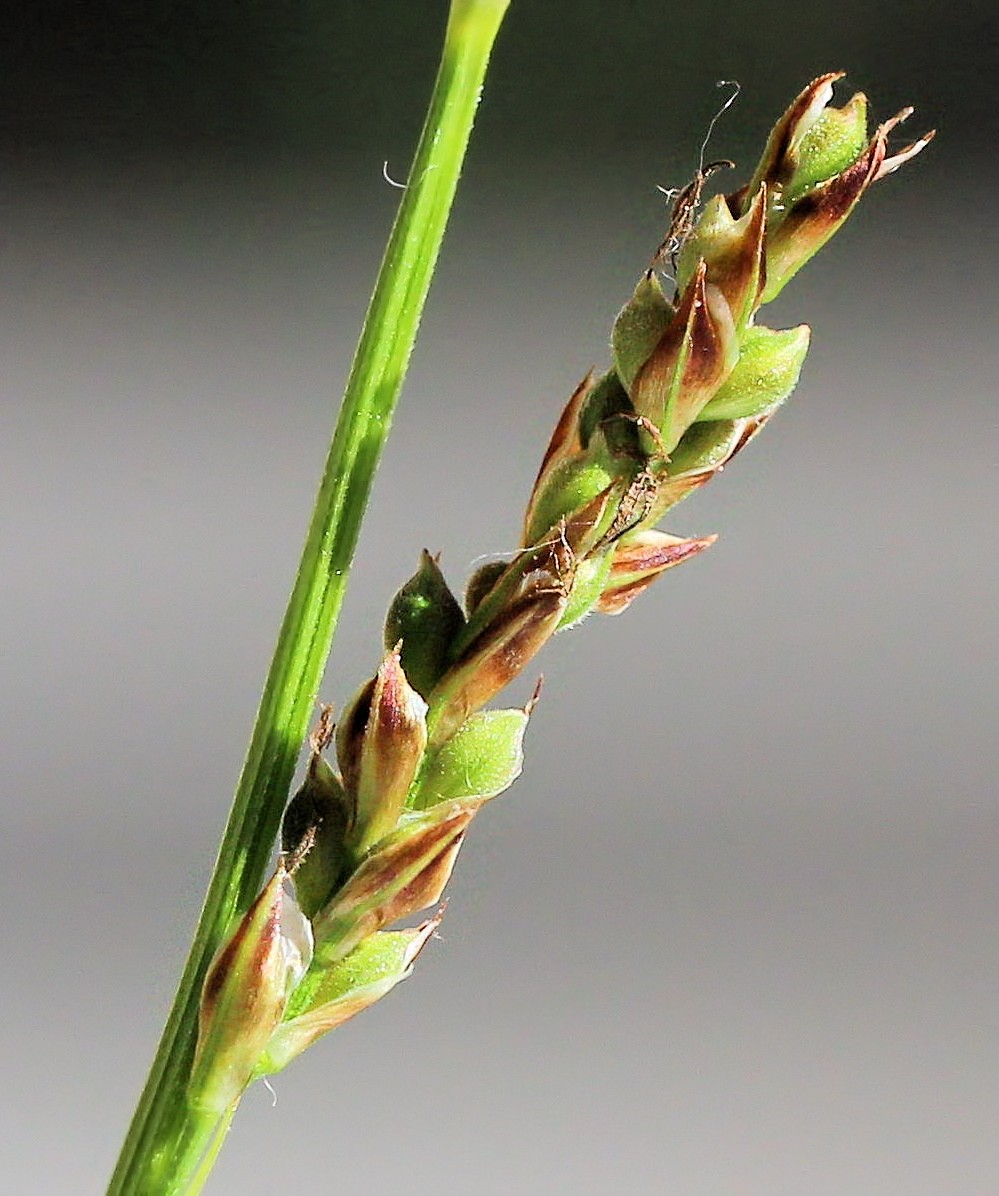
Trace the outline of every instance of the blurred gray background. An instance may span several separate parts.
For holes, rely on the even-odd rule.
[[[676,1196],[991,1196],[999,1190],[999,799],[995,793],[996,553],[996,13],[988,0],[809,5],[515,0],[500,40],[425,325],[376,489],[323,698],[341,704],[376,664],[382,610],[425,546],[439,550],[457,585],[474,557],[511,548],[541,451],[563,401],[586,368],[606,361],[609,324],[663,231],[662,186],[686,182],[724,77],[744,86],[710,146],[749,170],[772,120],[812,75],[841,67],[871,96],[876,120],[913,102],[912,132],[941,129],[928,153],[869,195],[848,227],[769,310],[768,324],[812,323],[815,343],[794,401],[731,470],[675,513],[671,531],[722,534],[711,553],[666,578],[621,619],[594,619],[550,647],[523,780],[478,819],[457,867],[446,923],[410,982],[277,1078],[277,1107],[263,1087],[249,1093],[209,1191],[254,1196],[285,1189],[427,1194],[669,1193]],[[381,175],[404,176],[432,78],[445,3],[137,4],[40,3],[4,20],[0,104],[0,617],[3,633],[2,736],[3,1192],[99,1193],[107,1179],[166,1013],[228,807],[356,334],[398,195]]]

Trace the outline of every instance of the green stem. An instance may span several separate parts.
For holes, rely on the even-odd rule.
[[[210,1175],[232,1123],[238,1105],[238,1101],[220,1118],[215,1120],[210,1132],[208,1143],[197,1163],[193,1176],[182,1191],[184,1196],[199,1196]],[[178,1167],[178,1173],[187,1170]]]
[[[167,1150],[161,1151],[153,1161],[149,1171],[150,1177],[138,1191],[165,1196],[198,1196],[209,1176],[230,1128],[238,1105],[238,1100],[221,1116],[214,1112],[189,1110]]]
[[[218,1123],[192,1111],[186,1090],[196,1039],[200,989],[207,966],[235,919],[249,907],[262,883],[333,636],[364,509],[409,360],[455,191],[490,53],[509,0],[452,0],[439,71],[403,198],[389,240],[358,345],[324,471],[298,573],[278,639],[231,812],[189,956],[159,1047],[108,1190],[108,1196],[159,1196],[190,1191],[205,1180],[196,1170],[210,1156]]]

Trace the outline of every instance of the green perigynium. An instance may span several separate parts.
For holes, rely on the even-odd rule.
[[[466,622],[460,605],[449,589],[436,559],[424,550],[417,573],[395,594],[386,616],[384,631],[384,645],[387,651],[400,645],[400,662],[410,685],[425,699],[446,670],[451,647]]]
[[[866,100],[857,95],[840,109],[828,107],[837,73],[806,86],[775,127],[749,184],[706,201],[697,219],[686,220],[676,252],[676,288],[669,293],[653,268],[644,274],[612,327],[612,369],[582,380],[558,421],[527,504],[521,548],[510,561],[487,564],[471,578],[463,611],[434,558],[424,553],[419,569],[389,606],[382,665],[344,711],[335,735],[336,770],[323,757],[331,736],[317,733],[306,781],[285,816],[283,847],[295,856],[297,872],[286,869],[310,922],[314,948],[307,973],[301,953],[293,969],[274,936],[272,908],[287,898],[284,866],[240,924],[205,989],[204,1033],[230,1062],[210,1086],[218,1101],[233,1099],[240,1084],[282,1067],[317,1037],[375,1001],[407,975],[436,923],[410,931],[386,928],[439,900],[468,826],[481,805],[508,787],[521,771],[523,739],[531,711],[482,709],[528,666],[553,634],[593,613],[621,612],[662,573],[708,548],[715,537],[677,537],[655,527],[666,511],[716,475],[765,425],[795,387],[810,342],[808,326],[776,331],[756,322],[757,313],[843,223],[867,188],[922,150],[928,136],[890,156],[886,139],[906,111],[866,135]],[[259,1000],[240,1002],[239,985],[253,981]],[[224,1009],[232,1010],[232,1026],[221,1026]]]
[[[481,711],[470,716],[452,736],[435,751],[427,754],[425,765],[412,796],[412,804],[415,809],[428,809],[445,801],[468,798],[488,799],[505,791],[519,775],[523,764],[523,740],[534,701],[525,708]]]
[[[319,1037],[354,1016],[385,995],[410,973],[417,957],[440,923],[439,914],[413,930],[381,931],[367,936],[348,956],[324,968],[322,985],[316,990],[313,1001],[305,1012],[287,1019],[275,1030],[257,1064],[257,1076],[273,1074],[281,1070]]]
[[[774,330],[761,325],[751,325],[741,339],[739,359],[724,382],[698,414],[696,422],[709,422],[750,418],[773,412],[791,393],[796,385],[809,346],[810,330],[806,324],[787,330]]]

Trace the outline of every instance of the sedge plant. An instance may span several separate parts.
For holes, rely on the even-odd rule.
[[[206,915],[149,1088],[110,1191],[156,1195],[199,1191],[245,1089],[254,1081],[280,1071],[323,1035],[381,998],[410,973],[442,917],[439,907],[415,927],[397,924],[438,906],[470,823],[522,770],[524,737],[535,699],[519,709],[489,705],[553,637],[592,615],[621,613],[663,573],[706,550],[716,538],[674,536],[657,526],[671,508],[717,475],[766,425],[795,387],[809,346],[808,326],[776,331],[757,320],[758,313],[841,226],[868,188],[920,152],[932,134],[890,153],[887,138],[909,109],[867,132],[867,100],[859,93],[839,108],[830,105],[838,72],[808,83],[776,124],[747,183],[700,203],[707,167],[677,195],[666,236],[612,326],[609,366],[582,378],[557,422],[523,515],[519,550],[472,573],[460,599],[429,552],[388,607],[380,665],[336,716],[327,707],[313,733],[304,781],[286,806],[293,764],[305,732],[343,587],[330,584],[349,563],[357,521],[347,533],[325,478],[302,570],[311,578],[311,605],[293,595],[278,649],[285,700],[294,692],[294,717],[266,690],[257,733],[270,735],[271,763],[262,765],[253,743],[220,860]],[[460,149],[450,160],[445,202],[437,194],[435,246],[426,258],[409,329],[377,386],[358,379],[385,323],[399,313],[376,289],[331,454],[336,474],[338,441],[355,434],[362,463],[339,500],[359,516],[378,450],[366,441],[376,406],[351,411],[359,387],[371,403],[397,393],[460,162]],[[461,136],[466,139],[489,48],[505,4],[455,0],[435,102],[474,30],[470,104],[462,108]],[[419,153],[383,271],[417,243],[427,212],[405,214],[432,171]],[[442,108],[433,105],[423,141],[439,147]],[[280,821],[277,868],[259,885]],[[391,403],[377,422],[384,437]]]

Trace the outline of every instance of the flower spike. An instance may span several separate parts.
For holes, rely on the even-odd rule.
[[[221,1112],[254,1077],[277,1071],[324,1033],[366,1008],[407,977],[440,917],[408,930],[392,926],[439,902],[470,823],[481,807],[508,787],[522,771],[524,733],[538,693],[521,709],[485,709],[503,688],[527,669],[552,636],[593,614],[620,614],[664,572],[704,552],[717,538],[671,535],[656,526],[666,512],[714,478],[765,427],[796,386],[810,342],[810,328],[773,329],[757,322],[758,312],[840,227],[872,184],[901,167],[924,149],[933,133],[889,154],[888,136],[912,111],[906,108],[867,134],[867,99],[859,92],[839,108],[830,105],[840,72],[829,72],[806,86],[776,124],[748,184],[700,204],[710,167],[701,167],[674,207],[666,238],[612,325],[610,368],[584,376],[560,415],[527,501],[519,547],[509,559],[483,565],[468,583],[463,611],[432,556],[424,551],[417,574],[398,591],[389,608],[381,666],[344,710],[335,734],[339,774],[323,758],[333,732],[328,710],[316,734],[304,784],[286,810],[282,843],[296,858],[286,860],[237,927],[209,973],[202,1005],[202,1038],[195,1065],[198,1100]],[[293,869],[306,931],[291,933],[298,910],[284,886]],[[676,290],[668,294],[656,270],[664,258],[676,267]],[[207,1075],[208,1059],[222,1061]]]

